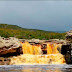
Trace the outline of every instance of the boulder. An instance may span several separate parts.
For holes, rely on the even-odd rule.
[[[65,36],[66,36],[67,43],[63,45],[62,44],[61,50],[61,54],[63,54],[65,58],[67,64],[72,64],[72,29],[70,32],[69,30]]]
[[[61,52],[61,54],[63,54],[65,58],[67,64],[72,64],[72,51],[71,44],[69,45],[62,45]]]
[[[20,42],[17,38],[13,37],[5,38],[0,37],[0,56],[3,56],[7,54],[10,55],[10,54],[22,52],[22,48],[21,50],[22,47]]]

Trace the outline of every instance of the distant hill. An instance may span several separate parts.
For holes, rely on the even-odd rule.
[[[65,38],[65,34],[67,33],[56,33],[51,31],[47,31],[35,29],[29,29],[20,27],[16,25],[2,24],[0,24],[0,36],[5,37],[16,37],[22,39],[30,39],[34,38],[39,39],[52,39],[59,38],[60,39]]]
[[[65,33],[67,31],[53,31],[51,32],[61,33]]]
[[[36,31],[40,31],[49,32],[53,32],[51,31],[47,31],[35,29],[29,29],[20,27],[16,25],[3,24],[0,24],[0,28],[3,28],[16,30],[25,30]]]
[[[0,24],[0,28],[4,28],[16,30],[22,30],[26,28],[22,28],[16,25],[12,25],[4,24]]]

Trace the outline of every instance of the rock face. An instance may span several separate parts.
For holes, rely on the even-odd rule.
[[[66,33],[68,34],[64,35],[66,36],[66,40],[68,41],[66,45],[62,45],[61,51],[61,55],[62,53],[65,57],[66,63],[68,64],[72,64],[72,30]]]
[[[18,39],[13,37],[6,38],[2,37],[0,37],[0,56],[4,56],[5,54],[5,58],[7,53],[7,56],[14,53],[19,53],[23,51],[21,50],[20,50],[22,46],[21,45]]]
[[[65,57],[66,63],[68,64],[72,64],[72,52],[71,45],[62,45],[61,51],[61,55],[62,53]]]

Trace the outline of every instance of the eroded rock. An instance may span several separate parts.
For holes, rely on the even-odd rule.
[[[23,51],[20,49],[22,47],[20,41],[18,39],[13,37],[5,38],[0,37],[0,56],[4,56],[6,54],[12,54],[18,51],[18,53]],[[21,51],[20,52],[20,50],[21,50]]]

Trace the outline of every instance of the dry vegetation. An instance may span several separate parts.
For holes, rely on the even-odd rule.
[[[0,36],[8,38],[6,37],[15,37],[21,39],[30,39],[34,38],[39,39],[64,39],[65,38],[65,34],[67,33],[57,33],[49,31],[38,30],[36,29],[29,29],[18,27],[20,26],[12,25],[4,24],[0,24]]]

